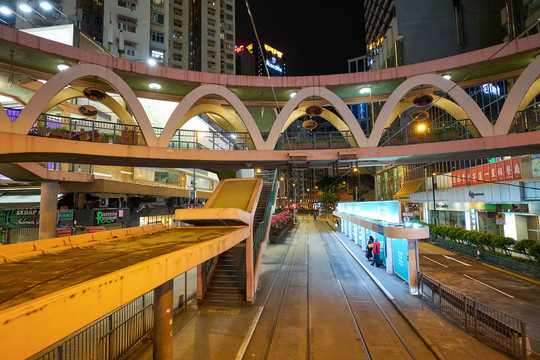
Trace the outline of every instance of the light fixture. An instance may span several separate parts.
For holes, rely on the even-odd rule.
[[[353,169],[354,172],[358,172],[358,168],[356,167],[354,168]]]
[[[292,92],[290,95],[290,98],[293,98],[297,93],[296,92]]]
[[[161,89],[161,85],[158,83],[149,83],[148,85],[150,89],[154,89],[157,90]]]
[[[32,8],[27,4],[22,3],[22,4],[19,5],[20,10],[26,13],[30,13],[32,10]]]
[[[151,66],[155,66],[157,65],[157,61],[153,58],[149,58],[147,61],[147,63]]]
[[[418,124],[417,129],[418,132],[424,132],[426,129],[426,125],[422,123],[420,124]]]
[[[369,87],[364,87],[359,90],[359,93],[363,95],[371,93],[371,88]]]
[[[13,14],[13,11],[7,7],[6,6],[2,6],[1,8],[0,6],[0,13],[4,14],[5,15],[9,15]]]
[[[442,76],[444,79],[449,80],[451,79],[451,75],[447,74],[446,74]]]
[[[57,68],[60,72],[61,71],[67,70],[70,66],[66,64],[59,64],[58,66],[57,64]]]
[[[285,179],[282,177],[281,176],[280,181],[283,181]]]
[[[47,11],[49,11],[53,9],[53,6],[47,1],[41,1],[39,4],[41,8]]]
[[[255,170],[257,171],[256,172],[259,174],[260,174],[262,170],[259,168]]]
[[[235,134],[231,134],[231,138],[234,139],[236,139],[236,135]]]

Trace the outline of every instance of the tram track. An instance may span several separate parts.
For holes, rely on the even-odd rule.
[[[395,310],[390,316],[379,302],[384,298],[391,303],[384,293],[375,295],[370,288],[380,289],[375,285],[366,283],[367,275],[362,276],[342,248],[342,244],[337,244],[326,227],[323,231],[321,224],[314,223],[306,217],[300,217],[280,266],[275,275],[264,302],[261,315],[258,319],[246,350],[242,355],[246,359],[324,359],[329,358],[376,359],[392,357],[403,359],[436,359],[431,350],[424,349],[427,345],[420,339],[414,339],[414,346],[410,347],[399,331],[406,331],[408,340],[417,334],[409,326],[407,321],[402,319],[397,327],[393,322],[401,314]],[[330,295],[332,303],[326,303],[320,299]],[[363,307],[373,308],[376,304],[377,311],[367,310]]]

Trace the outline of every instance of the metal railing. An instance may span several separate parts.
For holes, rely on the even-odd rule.
[[[144,316],[138,316],[138,314],[149,306],[153,306],[153,290],[90,325],[77,333],[63,340],[59,343],[29,358],[33,360],[57,360],[70,359],[74,360],[93,359],[98,359],[100,347],[101,339],[121,327],[125,328],[125,324],[129,322],[131,327],[129,333],[131,342],[135,339],[135,334],[141,334],[140,341],[147,334],[139,332],[139,329],[144,328],[153,323],[153,312]],[[107,349],[113,348],[115,353],[125,352],[132,344],[130,342],[115,338],[110,338],[116,342],[107,345]]]
[[[423,133],[419,133],[415,130],[416,124],[414,122],[408,125],[405,129],[398,127],[390,127],[386,128],[379,142],[379,146],[400,145],[414,144],[430,142],[439,142],[473,138],[470,129],[474,126],[471,120],[466,119],[464,120],[457,120],[445,122],[432,123],[429,130]]]
[[[264,240],[269,220],[271,217],[271,210],[275,196],[277,188],[278,173],[275,169],[273,179],[269,181],[273,181],[272,188],[266,206],[264,215],[264,219],[259,225],[255,232],[254,236],[253,247],[253,257],[254,261],[253,264],[255,268],[256,266],[259,249],[261,244]]]
[[[108,332],[99,339],[98,344],[98,360],[108,360],[117,359],[121,357],[146,338],[151,335],[154,323],[154,308],[153,304],[149,304],[141,310],[113,329]]]
[[[347,148],[354,147],[354,140],[350,131],[336,131],[332,132],[321,132],[299,133],[281,133],[279,138],[275,147],[276,150],[291,150],[314,149],[324,149]]]
[[[484,304],[469,298],[455,290],[436,281],[421,273],[418,273],[420,292],[421,297],[441,312],[449,316],[459,325],[472,335],[485,341],[518,359],[527,359],[528,355],[532,352],[526,330],[525,324],[522,320],[494,309]]]

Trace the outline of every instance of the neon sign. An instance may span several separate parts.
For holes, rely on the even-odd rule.
[[[486,84],[482,85],[482,91],[486,94],[490,94],[494,95],[499,96],[501,95],[501,91],[499,86],[495,85],[490,83],[491,84]]]
[[[276,63],[276,60],[274,56],[271,63],[267,58],[266,61],[266,65],[270,68],[281,73],[283,72],[283,70],[281,66]]]
[[[273,48],[266,44],[264,44],[264,49],[269,52],[281,59],[283,54],[283,53]]]
[[[235,52],[238,53],[242,52],[244,49],[245,48],[244,45],[239,45],[241,46],[235,46]]]
[[[112,210],[114,211],[96,211],[95,216],[96,225],[106,224],[115,223],[118,217],[118,214],[116,210]]]

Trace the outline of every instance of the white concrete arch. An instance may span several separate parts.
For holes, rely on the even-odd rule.
[[[237,132],[243,132],[247,131],[245,125],[236,117],[234,113],[226,109],[222,106],[214,104],[199,104],[201,105],[196,105],[190,108],[178,125],[178,128],[180,128],[190,119],[195,116],[205,113],[211,113],[219,116],[226,120]]]
[[[519,77],[515,83],[506,99],[502,109],[498,117],[494,127],[494,135],[506,135],[510,129],[516,113],[519,109],[521,105],[528,105],[523,103],[526,98],[533,99],[538,94],[535,87],[532,89],[533,93],[528,95],[528,93],[540,73],[540,56],[537,56],[534,61],[529,64]]]
[[[9,118],[4,108],[0,102],[0,126],[3,128],[9,128],[12,126],[12,122]]]
[[[368,146],[373,147],[377,146],[384,130],[395,117],[391,118],[392,114],[402,98],[412,89],[417,86],[424,85],[432,85],[449,94],[454,100],[466,113],[478,130],[481,137],[494,136],[494,128],[485,115],[471,97],[461,88],[451,81],[434,74],[423,74],[408,79],[398,86],[392,93],[381,110],[377,118],[372,132],[368,140]]]
[[[185,115],[198,100],[208,95],[217,95],[228,101],[229,103],[239,115],[252,139],[256,150],[260,150],[264,148],[264,142],[260,132],[253,118],[246,107],[236,95],[224,87],[218,85],[211,84],[200,86],[187,94],[177,106],[169,118],[158,140],[158,147],[167,147],[183,119]]]
[[[265,145],[265,150],[273,150],[277,143],[280,133],[286,129],[286,123],[289,118],[297,106],[304,100],[314,96],[321,97],[328,101],[340,115],[347,126],[359,147],[365,147],[367,144],[367,139],[357,120],[342,99],[328,89],[320,87],[311,87],[300,90],[293,98],[291,98],[283,108],[275,121]]]
[[[157,146],[157,138],[152,127],[147,115],[137,97],[133,91],[122,78],[110,70],[102,66],[91,64],[80,64],[72,67],[55,75],[44,84],[34,95],[27,104],[16,121],[12,123],[11,129],[13,133],[24,134],[28,132],[47,105],[62,89],[73,81],[83,77],[91,76],[95,76],[109,83],[125,100],[129,105],[139,126],[148,146]]]

